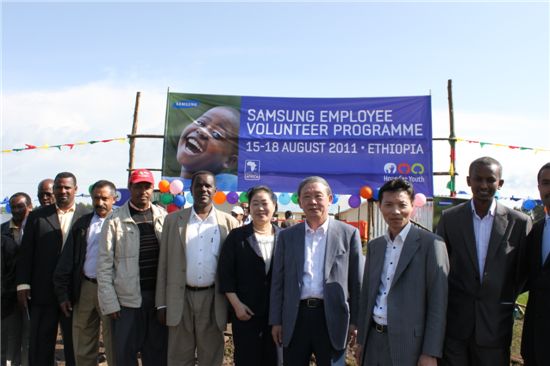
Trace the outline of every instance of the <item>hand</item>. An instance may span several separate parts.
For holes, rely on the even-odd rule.
[[[166,308],[159,308],[161,309],[157,309],[157,318],[160,324],[162,325],[166,325]]]
[[[66,317],[70,317],[73,309],[72,308],[71,302],[68,300],[65,301],[60,304],[60,306],[61,310]]]
[[[424,354],[422,354],[419,359],[417,365],[418,366],[437,366],[437,360],[435,357]]]
[[[357,365],[361,365],[361,359],[363,348],[361,345],[357,344],[355,348],[354,356],[356,361]]]
[[[120,319],[120,311],[115,312],[110,314],[108,314],[112,320],[116,320]]]
[[[28,300],[32,299],[31,298],[30,293],[30,289],[23,289],[25,290],[21,290],[17,291],[17,297],[18,303],[21,309],[28,308]]]
[[[251,319],[251,318],[254,314],[248,306],[242,303],[238,303],[240,304],[234,308],[237,318],[242,321],[247,321]]]
[[[273,325],[272,328],[272,336],[274,341],[277,346],[282,346],[283,343],[282,338],[282,325]]]
[[[356,342],[357,332],[357,328],[355,325],[351,324],[350,324],[348,333],[347,344],[352,347],[354,346]]]

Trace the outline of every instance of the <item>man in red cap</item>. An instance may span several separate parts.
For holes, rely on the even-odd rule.
[[[112,320],[112,335],[117,365],[126,365],[137,364],[137,356],[140,352],[143,366],[154,365],[166,365],[167,349],[167,328],[159,323],[156,316],[155,301],[155,290],[161,233],[166,211],[150,202],[153,194],[154,180],[152,173],[144,168],[132,171],[129,181],[130,200],[114,213],[102,230],[97,267],[98,293],[99,304],[103,315],[109,315]]]

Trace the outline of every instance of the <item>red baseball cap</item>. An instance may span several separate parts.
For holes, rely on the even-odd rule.
[[[129,183],[133,184],[141,182],[146,182],[150,183],[154,186],[154,179],[153,175],[149,170],[145,169],[135,169],[137,170],[133,170],[131,174],[129,179]]]

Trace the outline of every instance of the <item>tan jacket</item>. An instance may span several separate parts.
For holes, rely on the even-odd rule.
[[[131,217],[128,202],[115,212],[112,216],[103,226],[99,247],[97,267],[98,297],[101,312],[105,315],[120,311],[121,306],[133,308],[139,308],[142,302],[139,273],[139,260],[140,234],[138,226]],[[154,230],[160,243],[160,240],[166,211],[158,206],[152,204]]]
[[[182,318],[185,295],[186,275],[186,231],[192,208],[182,210],[171,213],[166,217],[161,242],[156,289],[156,307],[166,306],[166,324],[171,327],[179,324]],[[219,281],[216,277],[215,290],[215,311],[216,323],[221,332],[225,329],[227,321],[228,304],[224,295],[219,292]],[[216,210],[216,217],[220,231],[220,240],[222,245],[231,229],[239,227],[238,221],[229,214]]]

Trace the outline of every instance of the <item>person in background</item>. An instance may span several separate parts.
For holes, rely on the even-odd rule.
[[[31,328],[30,332],[29,365],[52,365],[55,359],[55,348],[58,331],[58,324],[60,324],[63,338],[63,344],[66,366],[75,365],[72,340],[72,318],[62,313],[58,305],[53,285],[53,276],[60,254],[69,234],[71,226],[78,218],[87,213],[87,209],[76,204],[75,197],[78,188],[76,177],[71,172],[62,172],[55,176],[53,190],[55,197],[55,204],[43,206],[31,212],[28,216],[16,266],[17,278],[17,293],[19,305],[30,319]]]
[[[53,188],[54,180],[49,178],[43,180],[38,184],[37,193],[37,197],[41,206],[51,205],[55,203],[55,197],[53,192]]]
[[[144,366],[166,366],[167,338],[167,328],[158,322],[154,302],[157,268],[160,248],[159,244],[166,212],[163,208],[152,204],[151,199],[153,195],[154,177],[148,169],[135,169],[130,176],[128,186],[131,198],[107,220],[103,227],[99,244],[97,268],[98,300],[102,314],[111,318],[112,336],[116,365],[138,365],[138,353],[141,353],[141,361]]]
[[[108,364],[114,366],[114,362],[111,332],[111,319],[107,316],[101,316],[98,300],[97,271],[98,249],[103,225],[112,212],[112,207],[116,200],[116,187],[111,181],[99,180],[92,185],[91,190],[92,201],[94,212],[85,215],[78,219],[72,227],[66,243],[63,249],[55,271],[53,280],[57,298],[63,313],[67,315],[73,312],[73,342],[75,349],[76,366],[90,366],[97,365],[99,346],[100,320]]]
[[[242,209],[244,214],[243,219],[243,224],[245,225],[249,224],[252,220],[252,218],[249,213],[249,203],[247,202],[242,202],[241,201],[240,206]]]
[[[214,175],[207,171],[198,171],[192,177],[191,192],[193,196],[193,206],[185,209],[173,212],[167,216],[162,237],[158,268],[156,302],[160,322],[167,325],[169,330],[168,345],[168,365],[189,365],[214,366],[222,364],[224,353],[224,331],[226,327],[228,310],[227,300],[219,291],[219,283],[216,275],[219,255],[222,244],[230,231],[239,226],[238,221],[230,215],[214,208],[212,198],[216,191],[216,181]]]
[[[529,294],[528,302],[523,327],[521,347],[521,352],[524,362],[524,366],[541,366],[550,365],[550,349],[547,344],[550,337],[550,162],[543,165],[537,174],[538,188],[545,210],[545,217],[534,224],[533,229],[527,239],[527,252],[526,264],[529,271],[527,287]]]
[[[414,226],[410,220],[413,213],[414,190],[412,185],[406,180],[399,178],[386,182],[380,189],[380,211],[389,228],[386,234],[369,242],[367,251],[360,305],[356,356],[359,365],[368,366],[372,365],[389,366],[393,365],[412,366],[437,366],[437,359],[442,356],[444,339],[449,265],[446,247],[442,239],[430,232]]]
[[[526,272],[522,267],[522,259],[525,255],[527,235],[531,228],[531,220],[523,213],[506,207],[495,199],[495,194],[503,184],[501,163],[490,157],[483,157],[475,160],[470,164],[467,182],[472,191],[473,199],[443,211],[436,232],[445,240],[450,262],[446,335],[442,365],[455,366],[510,366],[510,346],[512,338],[514,305],[517,297],[525,283]]]
[[[6,360],[10,360],[12,365],[28,365],[28,354],[30,331],[30,322],[25,312],[17,306],[17,301],[15,279],[15,271],[16,257],[21,243],[25,225],[28,215],[33,209],[31,199],[29,195],[23,192],[19,192],[12,195],[9,200],[9,204],[11,209],[12,219],[1,225],[2,243],[2,263],[3,267],[2,278],[2,320],[1,324],[2,356],[2,364],[4,365]]]
[[[238,221],[241,226],[243,225],[243,221],[244,213],[243,209],[239,206],[234,206],[231,211],[231,215]]]
[[[272,335],[276,344],[284,346],[283,355],[285,366],[308,366],[312,352],[318,365],[344,365],[347,340],[354,341],[358,316],[358,309],[364,260],[361,251],[360,233],[357,229],[345,223],[329,218],[328,211],[333,198],[331,188],[325,179],[313,176],[303,180],[298,187],[299,203],[306,216],[306,221],[281,231],[279,235],[273,266],[269,321],[272,326]]]
[[[287,228],[292,226],[298,223],[294,218],[294,214],[289,210],[288,209],[285,213],[285,221],[282,222],[281,225],[282,228]]]
[[[220,285],[220,291],[225,294],[233,310],[230,314],[233,336],[234,348],[234,362],[236,366],[277,366],[277,350],[272,338],[268,321],[270,288],[272,272],[272,260],[276,245],[278,234],[281,229],[271,221],[276,209],[276,197],[271,189],[266,186],[255,186],[246,193],[250,204],[250,214],[253,218],[252,223],[231,231],[224,243],[221,252],[218,265],[218,274]]]

